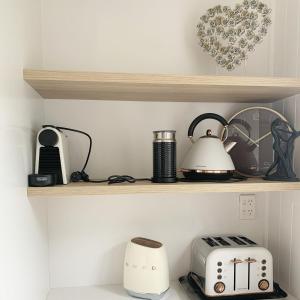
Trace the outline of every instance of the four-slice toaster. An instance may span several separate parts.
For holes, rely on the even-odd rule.
[[[191,269],[192,273],[196,279],[197,284],[205,295],[210,296],[229,296],[250,294],[267,293],[273,292],[273,259],[270,252],[245,236],[233,235],[214,235],[212,236],[206,236],[197,238],[192,245],[192,256]]]

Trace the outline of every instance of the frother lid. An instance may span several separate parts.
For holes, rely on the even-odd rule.
[[[175,137],[176,131],[174,130],[161,130],[159,131],[153,131],[155,141],[156,140],[171,140],[175,141]]]

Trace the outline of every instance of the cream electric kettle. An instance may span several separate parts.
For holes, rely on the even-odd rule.
[[[228,122],[222,117],[213,113],[207,113],[199,116],[192,122],[188,130],[188,136],[193,144],[186,155],[181,166],[181,171],[186,178],[191,181],[206,180],[226,180],[233,176],[235,168],[232,160],[228,152],[237,144],[234,142],[229,143],[225,146],[219,137],[212,135],[212,131],[208,129],[205,136],[200,137],[196,142],[193,138],[195,127],[202,121],[208,119],[213,119],[219,121],[224,126],[227,131]]]

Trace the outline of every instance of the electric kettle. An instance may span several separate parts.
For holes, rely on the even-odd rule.
[[[205,136],[200,137],[196,142],[193,138],[195,127],[202,121],[206,119],[213,119],[218,121],[225,127],[226,133],[227,131],[228,122],[222,116],[212,113],[207,113],[199,116],[192,122],[188,130],[188,136],[193,144],[186,155],[181,166],[181,171],[186,179],[193,181],[204,180],[226,180],[232,177],[235,169],[232,159],[228,153],[236,144],[236,142],[231,142],[225,145],[223,143],[226,139],[223,141],[218,137],[212,134],[212,130],[208,129]]]

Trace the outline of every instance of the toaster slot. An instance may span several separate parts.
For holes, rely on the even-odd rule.
[[[235,290],[239,290],[237,291],[244,290],[248,290],[250,285],[249,278],[250,269],[249,268],[249,264],[243,263],[237,263],[239,264],[235,264]]]
[[[248,238],[244,236],[239,236],[239,240],[240,239],[249,244],[250,245],[256,245],[256,243]]]
[[[234,291],[236,291],[236,263],[234,263]]]
[[[249,256],[248,261],[248,290],[250,290],[250,284],[251,270],[251,266],[250,259],[251,259]]]
[[[229,243],[221,237],[214,237],[214,241],[215,240],[220,244],[223,246],[230,246],[230,243]]]
[[[215,247],[220,246],[216,241],[209,237],[207,238],[202,238],[202,240],[203,240],[211,247]]]
[[[240,240],[238,237],[234,236],[229,236],[228,238],[238,245],[242,246],[247,245],[244,241]]]
[[[231,263],[233,263],[234,267],[233,281],[234,291],[236,291],[236,286],[237,270],[237,265],[242,263],[243,261],[239,259],[233,258],[235,259],[231,260]]]

